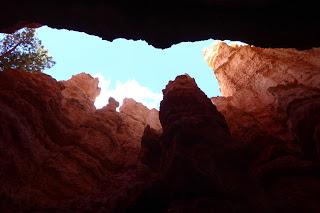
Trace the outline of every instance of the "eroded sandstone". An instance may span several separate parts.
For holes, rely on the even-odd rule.
[[[319,103],[320,71],[320,48],[301,51],[294,49],[267,49],[250,46],[230,46],[221,42],[208,48],[204,52],[205,59],[212,68],[218,80],[223,97],[215,97],[211,99],[221,113],[225,116],[232,136],[241,143],[246,144],[251,173],[264,183],[264,187],[267,194],[273,197],[277,210],[294,211],[319,211],[318,200],[314,192],[319,190],[320,182],[316,181],[319,165],[319,142],[318,131],[320,119],[319,115],[320,107]],[[286,182],[290,184],[292,188],[284,186]]]
[[[300,51],[293,49],[267,49],[250,46],[229,46],[223,42],[206,49],[204,54],[207,62],[213,69],[219,83],[221,92],[223,97],[219,98],[214,98],[213,101],[222,112],[224,110],[227,121],[230,113],[223,109],[227,107],[231,107],[239,109],[249,117],[255,119],[257,124],[261,126],[263,130],[272,135],[288,142],[295,140],[295,134],[288,125],[287,122],[290,116],[287,112],[292,102],[298,101],[304,98],[310,99],[309,96],[315,96],[320,84],[320,62],[319,58],[320,54],[320,49],[316,48],[304,51]],[[290,84],[290,93],[281,92]],[[230,118],[230,124],[236,119]],[[238,128],[231,128],[231,131]],[[312,91],[312,95],[308,94]]]
[[[92,102],[99,92],[98,81],[85,73],[74,76],[68,81],[59,82],[42,73],[31,73],[15,70],[7,70],[0,73],[0,196],[0,210],[4,212],[34,211],[73,212],[320,212],[319,199],[320,184],[319,177],[320,101],[318,49],[299,51],[292,49],[265,49],[249,46],[229,46],[223,43],[206,50],[206,59],[213,68],[220,84],[223,96],[209,99],[198,87],[194,79],[187,75],[179,76],[164,88],[160,111],[151,110],[131,99],[127,99],[117,112],[118,102],[111,97],[107,106],[96,110]]]
[[[145,127],[148,123],[153,124],[160,123],[155,110],[149,113],[156,116],[147,117],[149,110],[141,104],[131,101],[137,111],[130,111],[130,106],[123,105],[129,109],[124,113],[113,110],[96,110],[93,104],[94,99],[99,93],[98,80],[85,73],[73,76],[70,80],[59,82],[47,75],[40,73],[31,73],[15,70],[7,70],[0,73],[0,83],[1,91],[0,96],[1,124],[0,139],[1,185],[0,189],[1,199],[0,209],[11,211],[15,209],[24,211],[34,209],[58,209],[70,202],[91,194],[100,190],[104,184],[108,183],[106,190],[115,187],[114,183],[118,178],[117,173],[136,167],[140,148],[140,141]],[[128,181],[125,177],[120,175],[122,182]],[[160,130],[161,126],[157,124],[152,127]],[[108,196],[115,196],[116,193]]]

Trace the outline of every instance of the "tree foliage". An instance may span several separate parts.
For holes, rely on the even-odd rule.
[[[12,34],[6,34],[0,38],[0,70],[2,71],[9,68],[14,69],[22,69],[31,72],[40,72],[46,69],[50,68],[55,65],[55,63],[52,57],[48,55],[48,50],[44,48],[41,42],[36,36],[35,29],[28,28],[24,28]]]

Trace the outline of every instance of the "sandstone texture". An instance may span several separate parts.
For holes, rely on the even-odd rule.
[[[17,70],[6,70],[0,74],[0,212],[234,212],[320,212],[319,148],[320,136],[319,49],[300,51],[293,49],[266,49],[249,46],[229,46],[222,42],[205,50],[205,57],[218,79],[223,96],[209,99],[198,87],[194,79],[187,75],[178,76],[163,89],[163,99],[160,104],[160,111],[151,110],[131,99],[125,99],[122,106],[113,98],[109,98],[108,104],[100,109],[95,109],[93,102],[99,93],[98,80],[85,73],[77,74],[67,81],[58,81],[42,73],[29,73]]]
[[[215,97],[211,99],[218,109],[225,117],[232,136],[241,143],[246,144],[251,166],[251,171],[259,180],[268,182],[268,186],[264,189],[278,200],[277,207],[302,212],[304,208],[310,211],[319,211],[318,202],[315,193],[319,188],[320,182],[315,181],[319,165],[319,127],[320,119],[319,115],[320,109],[319,100],[320,90],[320,48],[301,51],[294,49],[267,49],[250,46],[230,46],[222,41],[204,50],[204,57],[216,76],[220,86],[222,97]],[[290,183],[292,189],[283,186],[284,181]]]
[[[103,184],[107,184],[106,190],[116,187],[115,180],[120,179],[117,183],[129,181],[125,175],[121,176],[124,170],[129,173],[132,168],[136,167],[140,148],[142,133],[149,122],[156,130],[161,131],[157,110],[149,110],[141,104],[137,103],[133,100],[123,103],[124,112],[105,109],[96,110],[93,103],[100,90],[97,85],[99,81],[84,73],[79,74],[66,81],[59,82],[42,73],[31,73],[15,70],[8,70],[0,73],[0,116],[1,120],[0,129],[0,178],[1,182],[0,191],[0,209],[6,211],[22,211],[59,209],[85,196],[95,193],[103,188]],[[115,188],[112,193],[107,196],[111,198],[116,196]],[[111,99],[108,104],[117,104]],[[134,110],[129,109],[134,106]]]
[[[213,98],[212,100],[229,121],[230,130],[236,134],[244,134],[244,131],[238,131],[242,123],[248,127],[258,129],[280,139],[285,140],[289,145],[297,141],[304,144],[302,137],[297,135],[299,130],[294,130],[297,126],[297,110],[306,110],[303,112],[308,114],[311,102],[313,107],[318,104],[317,97],[319,95],[320,81],[320,49],[315,48],[310,50],[300,51],[293,49],[266,49],[249,46],[230,46],[220,41],[219,43],[205,50],[204,55],[207,62],[213,69],[219,83],[222,97]],[[254,134],[254,130],[247,133],[249,138]],[[318,120],[317,113],[309,112],[314,114],[314,120]],[[311,124],[314,126],[310,130],[315,129],[317,124]],[[241,116],[246,122],[242,122]],[[238,119],[233,118],[238,115]],[[247,139],[243,136],[239,138]]]

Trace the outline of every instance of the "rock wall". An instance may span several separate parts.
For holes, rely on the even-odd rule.
[[[320,119],[319,115],[320,107],[319,103],[320,87],[320,48],[301,51],[294,49],[267,49],[250,46],[229,46],[222,42],[208,48],[204,52],[205,59],[214,72],[219,82],[222,97],[215,97],[211,99],[221,113],[225,116],[232,136],[242,144],[247,145],[247,155],[249,159],[251,173],[261,181],[268,184],[263,185],[266,192],[277,200],[275,204],[278,209],[297,211],[319,211],[318,202],[314,192],[319,190],[320,182],[316,181],[319,163],[319,127]],[[290,184],[291,188],[285,186],[282,184]]]
[[[95,110],[93,103],[95,97],[99,94],[98,81],[87,74],[81,73],[66,81],[58,82],[49,76],[41,73],[31,73],[15,70],[7,70],[0,73],[0,117],[1,121],[0,128],[0,179],[1,183],[0,190],[0,209],[10,211],[30,211],[34,209],[46,210],[61,208],[68,203],[103,189],[102,185],[108,183],[106,190],[116,187],[115,180],[120,179],[117,184],[128,180],[125,176],[117,175],[136,167],[140,148],[140,142],[144,129],[149,124],[160,131],[161,128],[156,110],[149,110],[141,104],[137,103],[131,99],[129,103],[125,102],[122,108],[127,110],[118,112],[106,109]],[[107,196],[116,196],[116,192]],[[130,110],[133,104],[135,110]],[[145,117],[148,113],[154,115]]]
[[[234,107],[256,120],[259,125],[267,132],[275,136],[288,141],[295,140],[295,134],[292,130],[292,125],[287,123],[289,118],[288,110],[293,102],[306,98],[309,99],[314,96],[319,87],[320,79],[320,62],[319,58],[320,54],[320,49],[316,48],[304,51],[300,51],[293,49],[266,49],[249,46],[229,46],[222,42],[206,49],[204,53],[207,62],[213,69],[219,83],[221,92],[223,97],[212,98],[214,103],[223,110],[227,107]],[[226,114],[231,112],[226,112],[224,116],[228,117]]]
[[[126,99],[117,113],[118,102],[110,97],[108,105],[98,110],[94,109],[93,101],[99,92],[98,81],[89,75],[82,73],[66,81],[59,82],[42,73],[31,73],[15,70],[6,70],[0,74],[0,212],[226,212],[320,212],[319,149],[320,131],[319,49],[300,51],[292,49],[265,49],[248,46],[229,46],[223,43],[205,50],[205,57],[214,70],[220,84],[223,96],[210,99],[198,88],[194,79],[187,75],[178,76],[165,87],[159,111],[149,109],[131,99]]]

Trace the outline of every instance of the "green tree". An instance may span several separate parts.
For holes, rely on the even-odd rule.
[[[22,69],[31,72],[40,72],[46,69],[50,68],[55,65],[52,57],[48,55],[48,50],[44,48],[41,42],[36,36],[35,29],[28,28],[24,28],[12,34],[5,34],[0,37],[0,71],[2,71],[9,68],[14,69]]]

